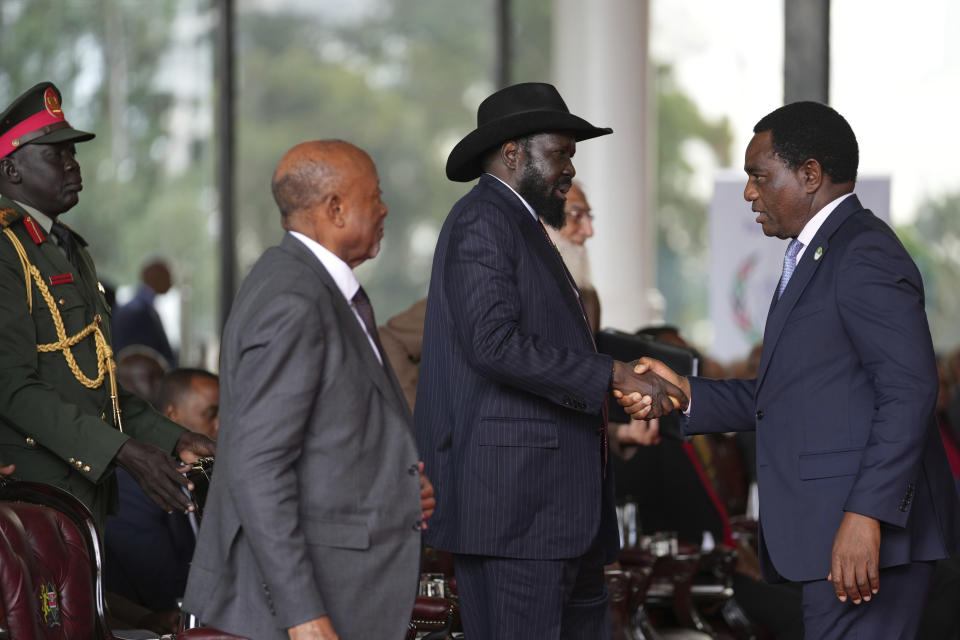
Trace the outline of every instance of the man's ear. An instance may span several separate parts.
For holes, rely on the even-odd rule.
[[[335,227],[341,228],[345,226],[346,220],[343,209],[344,204],[342,198],[336,193],[330,196],[324,204],[324,212]]]
[[[179,424],[179,413],[176,408],[173,404],[167,404],[163,409],[163,415],[169,419]]]
[[[823,176],[822,167],[818,161],[811,158],[804,162],[800,169],[803,182],[807,193],[815,193],[820,187],[823,180]]]
[[[0,176],[7,182],[13,184],[19,183],[22,179],[16,162],[8,156],[0,159]]]
[[[519,166],[521,161],[520,156],[522,149],[518,143],[513,140],[509,140],[501,145],[500,152],[500,158],[502,163],[511,171],[516,171]]]

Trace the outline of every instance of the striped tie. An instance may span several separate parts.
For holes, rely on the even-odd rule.
[[[778,289],[777,298],[781,297],[787,285],[795,270],[797,262],[797,255],[804,245],[796,239],[792,239],[787,248],[784,259],[782,273]]]

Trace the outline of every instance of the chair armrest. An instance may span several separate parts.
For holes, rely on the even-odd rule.
[[[211,628],[207,627],[197,627],[195,628],[179,632],[176,636],[175,640],[248,640],[245,638],[234,635]]]
[[[411,623],[419,631],[440,630],[452,625],[456,618],[459,610],[458,604],[453,600],[445,598],[437,598],[417,596],[411,617]]]

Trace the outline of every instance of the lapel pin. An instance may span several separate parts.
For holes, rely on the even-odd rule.
[[[815,252],[814,256],[814,260],[817,261],[821,258],[823,254],[823,250],[822,247],[818,246]]]

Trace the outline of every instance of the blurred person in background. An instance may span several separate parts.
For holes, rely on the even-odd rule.
[[[170,268],[165,260],[158,258],[149,258],[141,267],[140,282],[133,298],[128,302],[114,309],[112,319],[115,350],[119,351],[131,345],[143,345],[153,349],[162,356],[172,367],[177,365],[176,357],[169,343],[167,335],[160,317],[154,305],[156,296],[165,294],[172,288],[172,278]]]
[[[601,321],[599,296],[593,283],[588,253],[585,245],[586,241],[594,235],[592,209],[579,182],[574,182],[567,193],[564,208],[565,219],[563,226],[558,229],[548,224],[544,225],[549,236],[559,252],[570,274],[580,291],[581,300],[588,318],[591,329],[595,333],[599,330]]]

